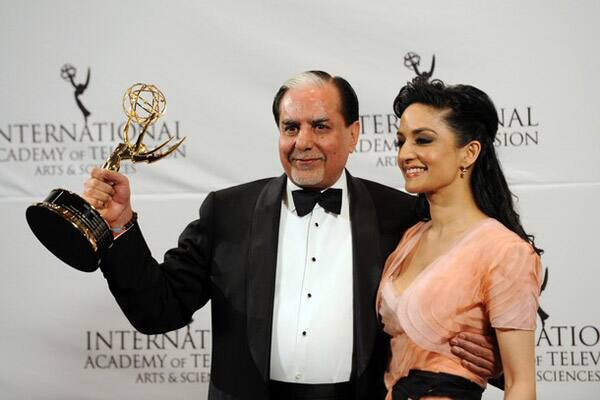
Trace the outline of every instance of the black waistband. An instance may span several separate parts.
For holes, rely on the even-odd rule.
[[[270,380],[270,400],[349,400],[353,398],[353,385],[349,382],[326,384],[312,384],[292,383]]]
[[[410,370],[409,375],[399,380],[394,386],[392,392],[392,396],[393,400],[406,400],[410,399],[417,400],[424,396],[442,396],[449,397],[456,400],[480,400],[484,388],[467,379],[456,375],[417,370]]]

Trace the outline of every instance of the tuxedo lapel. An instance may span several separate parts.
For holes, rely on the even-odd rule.
[[[248,266],[246,273],[246,296],[247,336],[252,357],[262,376],[266,382],[269,378],[270,351],[274,294],[276,271],[278,240],[282,194],[285,188],[286,180],[286,174],[270,181],[259,194],[254,211],[249,241]]]
[[[380,276],[383,261],[380,253],[379,232],[374,203],[369,192],[363,183],[346,172],[349,195],[350,214],[353,248],[353,281],[354,337],[353,368],[352,375],[355,379],[360,376],[368,365],[371,358],[377,333],[378,325],[375,309],[375,298]]]

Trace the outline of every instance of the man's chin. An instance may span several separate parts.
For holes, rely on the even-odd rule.
[[[298,186],[306,188],[321,188],[324,176],[323,172],[313,172],[292,170],[290,179]]]

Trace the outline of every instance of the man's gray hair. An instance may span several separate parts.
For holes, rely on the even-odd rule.
[[[333,76],[326,72],[313,70],[303,72],[289,79],[280,87],[273,100],[272,109],[276,124],[279,125],[280,104],[284,96],[289,89],[305,86],[313,86],[322,87],[331,82],[337,88],[340,99],[341,112],[347,127],[358,119],[358,100],[355,91],[345,79],[337,76]]]
[[[316,86],[320,87],[324,86],[330,81],[332,77],[328,74],[324,72],[320,71],[305,71],[289,79],[283,83],[282,88],[288,89],[305,86]]]

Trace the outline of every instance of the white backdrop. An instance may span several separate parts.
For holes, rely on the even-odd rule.
[[[0,397],[10,399],[205,399],[210,359],[209,312],[199,310],[192,325],[167,336],[147,337],[135,333],[114,302],[100,273],[82,274],[58,262],[38,243],[25,223],[24,209],[58,186],[80,191],[89,166],[100,164],[119,139],[118,126],[125,120],[120,105],[123,90],[136,81],[155,83],[164,93],[170,106],[154,131],[155,143],[169,134],[188,137],[180,152],[156,165],[125,166],[134,190],[134,205],[151,248],[159,260],[192,218],[208,191],[281,173],[277,153],[277,132],[270,110],[272,97],[284,79],[307,69],[321,69],[345,77],[353,84],[361,100],[362,136],[349,165],[351,173],[402,188],[402,177],[394,164],[392,100],[400,87],[415,75],[403,62],[408,51],[420,55],[420,71],[429,70],[433,54],[437,58],[433,75],[449,83],[471,83],[490,94],[503,118],[496,144],[527,229],[546,251],[542,259],[550,277],[541,301],[548,318],[538,329],[538,392],[541,399],[597,399],[600,395],[600,314],[597,309],[598,270],[593,250],[600,216],[600,170],[596,165],[600,148],[598,100],[600,60],[596,43],[600,30],[595,21],[600,13],[598,1],[437,1],[424,2],[386,1],[189,1],[38,1],[20,2],[0,0],[0,72],[0,216],[2,220],[0,302]],[[73,84],[60,76],[65,63],[74,66]],[[89,67],[90,79],[76,102],[74,85],[85,85]],[[489,388],[484,399],[501,399],[501,392]],[[90,113],[85,122],[83,108]]]

